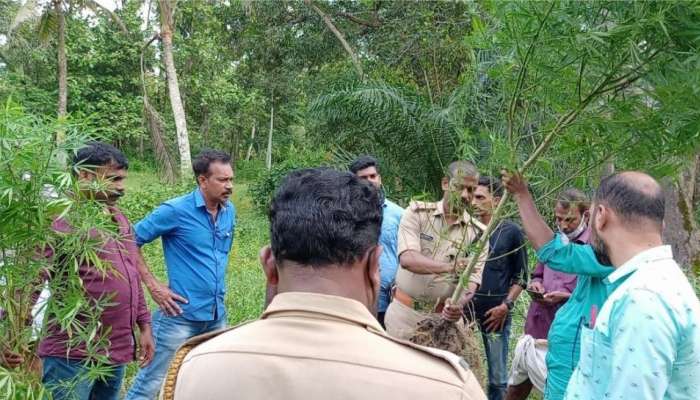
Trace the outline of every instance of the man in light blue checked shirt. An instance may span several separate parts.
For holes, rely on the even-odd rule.
[[[380,256],[380,270],[381,284],[377,308],[378,312],[377,319],[384,328],[384,316],[389,304],[391,301],[391,288],[394,282],[398,267],[397,240],[399,224],[403,213],[403,209],[392,201],[386,199],[382,187],[381,176],[379,172],[378,161],[373,157],[364,155],[359,157],[351,163],[349,170],[360,178],[368,181],[374,185],[379,191],[380,199],[383,209],[383,217],[379,242],[382,246],[382,252]]]
[[[592,310],[589,325],[582,327],[580,361],[568,385],[566,395],[566,400],[611,399],[637,399],[641,400],[672,399],[700,399],[700,303],[691,285],[674,260],[670,246],[663,245],[662,235],[665,201],[660,185],[648,175],[638,172],[624,172],[603,178],[595,196],[591,220],[593,252],[587,252],[590,258],[595,258],[600,265],[613,265],[615,269],[605,280],[610,294],[600,310]]]

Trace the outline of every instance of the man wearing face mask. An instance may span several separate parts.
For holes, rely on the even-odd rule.
[[[295,171],[289,174],[275,194],[269,212],[271,245],[262,249],[260,255],[271,301],[259,320],[225,331],[201,336],[190,341],[179,351],[170,369],[163,392],[163,400],[216,399],[282,399],[286,400],[347,399],[486,399],[473,374],[463,366],[461,359],[447,352],[418,346],[392,338],[386,334],[374,317],[380,284],[379,261],[382,248],[378,245],[382,216],[376,189],[353,174],[320,168]]]
[[[478,171],[472,163],[467,161],[455,161],[448,166],[446,176],[441,179],[443,198],[437,202],[412,202],[404,213],[399,227],[398,250],[400,265],[397,273],[394,297],[386,312],[385,322],[388,334],[401,339],[409,339],[414,333],[418,323],[436,313],[451,321],[460,321],[464,307],[473,297],[481,282],[483,267],[489,251],[488,246],[484,246],[482,253],[477,255],[469,253],[470,245],[476,241],[486,227],[467,212],[478,184]],[[445,305],[455,288],[459,274],[467,265],[470,257],[478,257],[479,261],[469,279],[468,288],[456,304]]]
[[[536,338],[546,338],[550,327],[558,310],[570,297],[576,286],[577,276],[556,271],[549,268],[543,262],[538,262],[529,285],[530,290],[542,294],[543,298],[533,298],[535,304],[528,314],[526,325],[526,331],[536,331],[532,336]],[[556,201],[554,210],[555,220],[559,235],[563,243],[588,243],[589,233],[586,228],[588,219],[590,203],[586,195],[576,188],[569,188],[560,193]]]
[[[612,270],[581,254],[582,250],[590,247],[582,245],[590,240],[590,233],[580,221],[588,211],[588,200],[578,191],[566,190],[559,198],[555,212],[559,233],[555,235],[538,212],[533,199],[522,177],[504,172],[503,183],[512,194],[518,206],[526,235],[535,249],[541,266],[546,264],[544,275],[546,279],[548,269],[553,274],[576,274],[577,279],[575,288],[566,301],[547,321],[552,324],[547,333],[532,329],[531,308],[526,325],[526,333],[533,335],[546,335],[548,346],[546,354],[546,384],[544,388],[544,397],[548,400],[562,400],[569,380],[579,360],[580,351],[581,329],[601,307],[607,296],[607,290],[603,280]],[[518,366],[529,359],[525,356],[518,358],[518,352],[529,350],[526,342],[518,342],[507,400],[525,399],[530,390],[529,382],[540,375],[534,375],[523,381],[529,375],[518,372]],[[531,307],[539,307],[541,303],[533,302]],[[537,379],[540,386],[543,379]]]

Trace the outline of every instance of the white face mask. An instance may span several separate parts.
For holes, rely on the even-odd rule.
[[[562,242],[567,245],[569,242],[574,240],[580,236],[586,229],[587,225],[585,221],[585,216],[582,216],[581,220],[577,228],[573,231],[567,234],[562,229],[558,227],[559,233],[563,234],[562,235]]]

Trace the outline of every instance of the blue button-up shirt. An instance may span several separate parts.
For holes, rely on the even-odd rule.
[[[145,218],[135,225],[136,240],[139,247],[161,236],[170,289],[188,299],[188,303],[180,305],[183,311],[182,317],[194,321],[213,321],[225,315],[224,299],[225,291],[225,273],[228,262],[228,257],[233,241],[236,213],[234,206],[229,200],[225,206],[220,207],[215,222],[207,210],[205,201],[199,189],[183,196],[166,201]]]
[[[399,206],[389,200],[385,200],[383,207],[383,217],[380,237],[379,241],[383,249],[379,259],[380,267],[381,285],[378,304],[378,312],[385,312],[390,302],[391,294],[391,288],[394,282],[398,267],[397,242],[398,231],[400,220],[404,210]]]
[[[567,400],[600,399],[642,399],[646,400],[677,399],[700,399],[700,303],[687,279],[673,259],[670,246],[659,246],[640,253],[618,268],[605,279],[611,293],[594,322],[594,326],[582,328],[580,361],[569,383],[566,394]]]

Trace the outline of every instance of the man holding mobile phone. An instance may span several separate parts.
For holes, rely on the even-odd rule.
[[[548,400],[562,400],[575,367],[579,361],[583,339],[581,333],[583,329],[591,327],[608,294],[609,289],[604,280],[613,269],[592,260],[587,251],[590,247],[581,243],[592,239],[586,232],[582,222],[568,221],[557,211],[557,222],[560,232],[555,235],[538,212],[533,199],[523,178],[518,175],[504,172],[503,181],[508,191],[512,193],[517,204],[526,234],[537,253],[538,259],[554,270],[577,275],[576,286],[569,299],[557,311],[547,335],[545,366],[546,383],[543,397]],[[510,400],[524,399],[527,395],[517,390],[526,389],[514,382],[515,386],[509,387]],[[589,209],[588,200],[578,207],[580,215],[585,216]],[[560,204],[569,210],[579,203],[570,199],[568,204]],[[566,201],[565,196],[560,196],[558,203]],[[578,237],[574,237],[578,230],[582,232]],[[518,365],[520,360],[514,360],[513,365]],[[570,230],[575,225],[580,228]]]
[[[525,327],[525,335],[519,340],[515,350],[514,361],[521,361],[521,363],[514,362],[513,372],[509,381],[508,400],[526,399],[534,386],[540,391],[544,392],[544,382],[548,377],[544,358],[549,348],[547,340],[549,332],[557,312],[569,299],[577,284],[577,276],[553,270],[543,263],[538,263],[531,277],[527,290],[532,300],[527,316]],[[586,195],[578,189],[570,188],[559,194],[554,208],[555,222],[563,240],[576,243],[588,243],[590,233],[587,228],[589,201]]]

